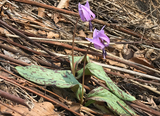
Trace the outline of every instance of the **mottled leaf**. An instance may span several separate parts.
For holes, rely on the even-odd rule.
[[[29,80],[33,82],[41,85],[45,85],[49,86],[50,85],[54,85],[60,88],[72,88],[76,94],[76,95],[79,100],[79,95],[80,97],[82,89],[81,85],[75,78],[72,74],[70,70],[54,70],[48,69],[35,65],[32,65],[24,67],[20,66],[17,66],[16,68],[20,75],[22,76],[28,80]]]
[[[86,66],[85,69],[85,75],[91,75],[91,74],[102,80],[103,80],[107,83],[106,84],[112,93],[113,93],[121,99],[129,101],[133,101],[136,100],[135,97],[132,96],[128,94],[123,91],[115,84],[114,83],[108,76],[105,72],[103,68],[101,67],[103,66],[100,66],[94,63],[89,62]],[[83,73],[83,69],[79,70],[77,73],[79,78],[80,77],[81,77]]]
[[[76,72],[78,69],[78,64],[79,64],[84,60],[84,56],[74,56],[74,67]],[[69,56],[70,63],[71,69],[72,67],[72,56]],[[88,55],[87,57],[87,62],[85,63],[90,62]]]
[[[94,99],[94,101],[106,102],[109,109],[113,111],[115,113],[119,115],[125,116],[136,115],[133,110],[120,99],[109,91],[102,87],[99,87],[93,90],[88,94],[87,93],[86,99],[88,99],[88,102],[91,103],[92,103]]]

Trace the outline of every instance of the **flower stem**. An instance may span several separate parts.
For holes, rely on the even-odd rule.
[[[72,69],[72,73],[75,77],[75,73],[74,60],[74,44],[75,34],[77,29],[77,25],[79,18],[79,16],[76,21],[76,22],[73,35],[72,42],[72,64],[71,71]]]
[[[85,71],[85,67],[87,58],[87,54],[89,49],[91,45],[91,42],[88,46],[87,50],[84,57],[84,62],[83,71],[82,84],[82,93],[81,100],[81,104],[83,104],[83,98],[84,86],[84,81]]]

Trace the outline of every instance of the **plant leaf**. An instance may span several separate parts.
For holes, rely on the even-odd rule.
[[[79,96],[80,96],[82,91],[80,90],[82,89],[81,85],[75,78],[72,74],[70,70],[54,70],[48,69],[35,65],[29,65],[31,66],[27,66],[25,67],[19,66],[15,67],[21,76],[22,76],[28,80],[41,85],[48,85],[46,86],[54,85],[60,88],[72,88],[76,94],[76,95],[79,100]]]
[[[93,102],[93,100],[95,101],[106,102],[110,110],[111,109],[114,113],[118,113],[116,114],[124,116],[136,115],[133,110],[120,99],[116,96],[104,88],[103,87],[99,87],[94,89],[88,94],[87,93],[86,99],[90,100],[89,101],[89,102]],[[125,110],[126,109],[128,110]]]
[[[78,65],[84,60],[84,56],[74,56],[74,67],[76,72],[78,69]],[[71,69],[72,67],[72,56],[69,56],[70,63]],[[85,63],[90,62],[88,55],[87,57],[87,62]]]
[[[106,84],[111,91],[113,93],[121,99],[123,100],[132,101],[136,100],[135,97],[132,96],[126,93],[119,88],[118,88],[116,84],[114,84],[114,83],[108,76],[105,72],[103,68],[101,67],[103,66],[100,66],[94,63],[89,62],[86,66],[85,69],[85,75],[91,75],[91,74],[102,80],[103,80],[107,83]],[[83,73],[83,69],[82,69],[78,71],[77,70],[78,77],[81,77]]]

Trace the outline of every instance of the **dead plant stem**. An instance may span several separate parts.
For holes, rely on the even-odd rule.
[[[72,69],[72,73],[75,77],[75,73],[74,62],[74,48],[75,42],[74,44],[75,34],[77,29],[77,25],[79,18],[80,17],[78,17],[76,22],[73,35],[72,42],[72,64],[71,71]]]
[[[85,54],[84,59],[83,74],[82,81],[82,93],[81,100],[81,104],[83,104],[83,95],[84,89],[83,91],[84,85],[84,81],[85,71],[85,67],[87,58],[87,54],[89,49],[91,45],[91,43],[90,43]]]

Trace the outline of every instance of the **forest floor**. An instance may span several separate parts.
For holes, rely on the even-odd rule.
[[[130,116],[134,115],[147,116],[160,116],[160,29],[160,2],[157,0],[143,0],[139,1],[135,0],[89,0],[90,9],[97,17],[92,21],[93,29],[100,30],[105,25],[104,32],[110,39],[110,44],[105,49],[107,53],[106,60],[102,56],[102,51],[95,48],[93,43],[88,50],[89,42],[84,38],[92,38],[93,32],[89,31],[89,23],[81,20],[78,13],[78,4],[80,3],[84,5],[87,1],[83,0],[75,1],[77,0],[0,0],[0,48],[0,115],[5,116],[11,115],[16,116],[30,116],[34,115],[39,116],[70,116],[74,115],[91,116],[98,116],[102,115],[107,116],[125,115]],[[81,92],[83,85],[82,73],[78,72],[83,68],[83,56],[87,53],[89,60],[87,60],[86,69],[90,73],[84,77],[84,89],[83,104],[81,97]],[[73,54],[75,58],[75,68],[77,67],[76,76],[72,76],[70,64],[72,65],[71,59],[73,44],[72,46],[73,37],[75,42]],[[32,73],[38,73],[36,76]],[[114,91],[120,91],[120,94]],[[61,79],[64,79],[62,83]]]

